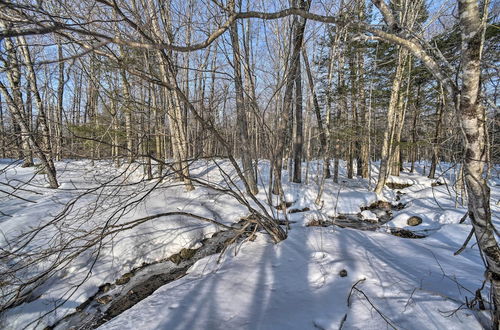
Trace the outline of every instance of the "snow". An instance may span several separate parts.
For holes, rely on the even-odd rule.
[[[315,328],[338,329],[343,317],[347,313],[345,328],[361,328],[378,329],[386,327],[385,321],[375,312],[366,299],[358,294],[353,294],[351,308],[346,305],[351,287],[359,280],[364,279],[357,287],[367,295],[372,303],[400,328],[418,329],[425,328],[442,329],[446,327],[472,329],[479,326],[471,312],[461,311],[450,317],[445,317],[459,306],[467,292],[459,287],[456,282],[467,288],[474,288],[476,278],[482,276],[482,270],[470,252],[456,258],[444,257],[453,253],[453,248],[435,240],[410,241],[380,233],[370,233],[347,229],[324,230],[317,228],[293,227],[288,240],[274,246],[263,234],[254,242],[244,245],[236,256],[229,251],[223,263],[217,265],[215,257],[208,257],[197,263],[189,275],[158,290],[152,295],[123,314],[102,326],[101,329],[123,329],[132,326],[144,329],[220,329],[311,329]],[[453,228],[455,242],[458,246],[468,233],[465,228]],[[338,275],[341,269],[347,270],[348,276],[342,278]]]
[[[453,185],[457,170],[444,162],[438,170],[440,185],[420,174],[427,164],[418,164],[416,173],[403,172],[400,177],[390,177],[390,182],[412,184],[404,189],[385,189],[380,197],[371,192],[378,168],[372,167],[372,181],[346,178],[343,166],[339,184],[327,180],[321,203],[316,205],[321,164],[313,161],[310,165],[309,183],[300,184],[289,183],[286,170],[283,178],[286,201],[293,203],[289,210],[308,207],[309,211],[286,214],[291,223],[288,239],[274,245],[265,233],[258,233],[256,240],[234,245],[226,251],[219,264],[217,254],[199,260],[184,277],[161,287],[150,296],[103,325],[101,329],[338,329],[343,322],[343,329],[377,329],[390,327],[387,322],[399,329],[480,329],[488,319],[487,313],[464,308],[463,303],[472,299],[482,284],[484,269],[474,238],[460,255],[452,256],[465,240],[471,229],[469,220],[459,223],[467,209]],[[154,214],[176,211],[190,212],[230,225],[249,213],[236,199],[212,188],[198,186],[194,191],[186,192],[181,184],[170,179],[146,181],[141,168],[129,167],[114,168],[110,162],[100,161],[93,165],[87,160],[57,162],[61,189],[46,189],[43,175],[35,175],[33,168],[24,168],[2,159],[0,177],[4,191],[13,192],[26,200],[0,193],[0,247],[12,251],[15,238],[18,234],[48,223],[70,202],[74,202],[67,218],[43,230],[27,245],[26,250],[36,253],[75,237],[74,247],[96,234],[92,230],[106,223],[118,225]],[[214,225],[184,216],[158,218],[105,238],[97,259],[94,247],[86,250],[52,273],[52,278],[35,290],[30,301],[5,311],[0,321],[0,328],[44,328],[69,313],[95,293],[98,287],[143,264],[159,261],[185,248],[199,246],[202,239],[221,229]],[[360,211],[380,198],[407,206],[394,212],[394,218],[377,231],[305,226],[312,219],[325,219],[342,214],[361,214],[363,219],[374,220],[377,216],[371,210]],[[240,189],[244,188],[227,160],[193,162],[191,172],[199,179],[221,188],[232,184],[226,178],[231,177]],[[270,214],[283,218],[285,213],[267,204],[269,162],[261,161],[259,165],[259,200]],[[499,224],[500,184],[491,185],[493,223]],[[422,239],[400,238],[387,233],[393,227],[408,229],[428,236]],[[419,216],[424,221],[414,228],[406,225],[410,216]],[[46,269],[55,261],[44,257],[36,266],[38,270]],[[280,205],[279,197],[270,197],[271,205]],[[490,182],[500,183],[497,177],[491,177]],[[347,271],[347,277],[338,275],[341,270]],[[489,293],[485,289],[482,296],[487,299]]]
[[[365,210],[361,212],[361,216],[363,220],[372,220],[377,221],[378,219],[377,215],[371,211],[369,210]]]

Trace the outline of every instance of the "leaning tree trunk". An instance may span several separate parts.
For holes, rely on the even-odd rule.
[[[178,173],[183,180],[186,190],[190,191],[194,189],[190,176],[188,157],[187,133],[184,128],[183,109],[184,104],[180,95],[180,89],[176,89],[163,87],[162,89],[165,99],[168,100],[169,108],[166,112],[169,119],[169,125],[172,136],[172,149]],[[172,56],[163,50],[157,50],[156,54],[159,62],[159,69],[162,81],[164,85],[173,86],[177,87],[176,74],[176,69],[174,63],[172,63]],[[162,42],[161,38],[157,37],[163,34],[160,28],[159,20],[168,23],[165,27],[168,38],[173,39],[170,24],[170,8],[166,7],[160,11],[161,19],[154,10],[155,7],[152,0],[149,0],[149,11],[151,18],[152,30],[155,35],[154,41],[158,42]]]
[[[278,140],[276,150],[273,154],[274,179],[273,194],[279,194],[282,192],[281,181],[281,176],[282,160],[285,148],[285,138],[290,119],[290,110],[292,106],[293,96],[293,89],[295,82],[300,55],[300,51],[302,47],[306,19],[299,17],[294,19],[292,25],[292,34],[293,38],[292,43],[292,53],[290,57],[290,63],[285,78],[285,89],[283,101],[282,115],[283,117],[278,126]],[[309,9],[310,2],[302,0],[300,0],[300,7],[308,11]]]
[[[316,92],[314,86],[314,82],[306,51],[306,48],[302,48],[302,56],[304,63],[305,68],[309,87],[312,99],[312,104],[314,109],[315,119],[316,117],[319,133],[319,139],[320,145],[319,154],[323,157],[324,161],[325,173],[325,178],[330,178],[331,176],[329,165],[328,151],[329,149],[327,136],[328,134],[327,129],[324,124],[321,114],[321,110]],[[310,145],[310,141],[311,140],[307,139],[308,143],[308,151]]]
[[[258,178],[258,160],[261,155],[259,144],[259,139],[261,127],[263,123],[263,119],[260,115],[259,105],[258,105],[257,100],[254,74],[255,70],[255,64],[252,60],[253,53],[252,44],[250,41],[251,27],[251,20],[248,20],[245,29],[243,43],[244,52],[243,61],[243,66],[246,85],[244,85],[245,90],[245,94],[249,100],[248,104],[250,109],[249,116],[247,120],[250,125],[249,132],[249,137],[251,156],[252,160],[255,160],[256,165],[253,166],[254,172],[254,176]],[[250,2],[247,2],[247,12],[250,7]]]
[[[47,123],[44,109],[36,83],[36,79],[28,47],[25,41],[24,37],[18,37],[18,46],[14,45],[13,41],[8,38],[5,39],[5,46],[9,61],[13,67],[8,73],[8,77],[10,82],[13,95],[11,96],[6,86],[0,82],[0,89],[4,95],[9,106],[12,116],[19,126],[21,130],[25,160],[24,166],[33,165],[31,154],[32,150],[40,160],[47,174],[50,188],[58,188],[59,185],[56,176],[56,170],[50,155],[50,148]],[[16,47],[20,48],[25,61],[25,65],[28,71],[28,75],[27,80],[35,94],[41,124],[43,132],[46,150],[39,144],[34,135],[31,128],[31,114],[29,117],[24,111],[24,106],[20,89],[21,73],[16,53]],[[0,27],[5,28],[5,24],[0,21]]]
[[[500,318],[500,250],[495,237],[494,228],[491,220],[490,197],[490,190],[485,179],[485,166],[487,161],[486,128],[486,117],[485,110],[481,103],[480,92],[481,55],[483,36],[482,32],[485,27],[481,22],[477,0],[459,0],[459,7],[462,44],[462,85],[457,101],[459,118],[465,141],[464,173],[468,197],[468,205],[476,238],[487,265],[487,273],[492,285],[492,292],[495,311],[493,319],[496,330],[498,329]]]
[[[30,132],[29,124],[27,119],[22,113],[22,108],[19,107],[17,102],[9,95],[6,88],[0,81],[0,89],[4,94],[7,99],[7,103],[11,112],[12,117],[16,120],[20,127],[22,133],[28,135],[26,142],[22,143],[29,143],[29,147],[33,149],[36,155],[44,166],[47,171],[49,183],[50,188],[58,188],[59,185],[56,176],[55,169],[51,170],[47,165],[50,160],[44,152],[42,148],[37,141]]]
[[[14,96],[11,96],[8,92],[7,88],[0,82],[0,88],[5,98],[5,104],[7,104],[10,113],[15,127],[17,126],[20,136],[22,151],[18,156],[22,156],[23,160],[22,167],[30,167],[34,165],[32,155],[30,143],[30,136],[32,136],[29,125],[24,125],[19,121],[24,121],[25,113],[24,115],[22,100],[21,102],[21,97],[16,97],[16,92],[14,89],[13,92]]]
[[[252,166],[251,151],[251,144],[248,133],[248,128],[243,86],[241,71],[241,56],[239,44],[238,32],[236,23],[233,23],[230,28],[230,32],[233,51],[234,82],[235,84],[236,99],[237,125],[239,140],[239,147],[241,155],[244,174],[249,188],[248,193],[255,195],[258,193],[258,189],[256,181],[255,173]]]
[[[9,94],[8,89],[3,84],[1,87],[8,105],[9,110],[13,119],[14,129],[15,127],[20,134],[21,149],[23,151],[19,153],[18,158],[23,158],[23,167],[30,167],[34,165],[32,153],[30,145],[31,125],[22,125],[18,121],[19,117],[26,117],[21,89],[21,74],[18,59],[16,52],[16,48],[13,42],[10,38],[5,38],[4,42],[7,55],[7,61],[3,60],[3,57],[0,57],[5,65],[12,68],[6,72],[10,84],[11,94]],[[6,28],[4,22],[0,21],[0,27]],[[30,122],[31,118],[27,120]]]
[[[394,125],[394,133],[393,138],[391,142],[392,147],[390,159],[389,164],[390,169],[389,170],[390,175],[399,176],[402,167],[401,146],[401,137],[405,119],[407,106],[408,102],[409,92],[408,93],[409,87],[410,82],[408,78],[407,88],[405,94],[400,93],[399,98],[397,109],[398,109],[395,120]]]
[[[398,109],[399,93],[403,76],[404,60],[408,53],[406,49],[400,49],[398,52],[398,61],[395,75],[393,81],[387,115],[387,125],[384,132],[382,150],[379,173],[377,184],[374,190],[376,194],[381,194],[387,178],[388,172],[389,158],[392,151],[392,143],[395,127],[395,122],[396,114]]]
[[[56,169],[52,157],[53,153],[47,117],[44,104],[42,100],[40,92],[38,88],[37,76],[34,70],[33,63],[28,46],[24,37],[21,36],[17,38],[20,50],[24,58],[24,63],[28,72],[28,79],[32,94],[34,95],[37,107],[40,125],[42,130],[42,138],[43,144],[41,145],[37,142],[36,142],[33,136],[30,137],[31,141],[31,146],[35,149],[35,153],[40,157],[40,160],[47,174],[49,184],[51,188],[58,188],[59,185],[56,178]],[[25,125],[30,126],[29,117]],[[40,147],[40,151],[36,149]]]

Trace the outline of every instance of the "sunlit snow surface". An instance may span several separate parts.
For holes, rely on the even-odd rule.
[[[378,198],[372,191],[374,180],[346,179],[342,170],[340,184],[327,182],[320,207],[314,204],[318,190],[319,164],[310,164],[308,184],[290,184],[285,171],[285,193],[287,201],[294,202],[291,208],[311,208],[308,212],[289,214],[292,224],[288,239],[276,245],[262,232],[256,239],[228,250],[219,264],[215,255],[196,262],[185,277],[162,287],[153,294],[116,318],[103,325],[102,329],[338,329],[344,319],[343,329],[385,329],[388,321],[397,329],[479,329],[486,316],[463,308],[466,298],[470,301],[482,283],[484,270],[474,238],[460,255],[454,256],[471,230],[470,222],[458,223],[466,211],[453,186],[456,169],[442,163],[443,185],[432,187],[434,181],[417,174],[402,173],[400,177],[390,177],[391,182],[412,183],[410,187],[398,190],[402,193],[400,201],[408,206],[394,213],[394,219],[375,232],[329,227],[306,227],[309,220],[342,214],[355,214]],[[103,182],[110,181],[110,186],[84,196],[76,202],[64,227],[66,231],[88,230],[109,221],[117,224],[162,212],[185,211],[227,223],[236,222],[248,212],[235,199],[210,188],[200,187],[188,193],[173,180],[142,182],[142,169],[114,168],[110,162],[66,161],[57,163],[61,190],[48,190],[43,176],[39,175],[15,194],[31,202],[1,192],[0,247],[10,249],[16,234],[50,221],[68,201]],[[107,239],[91,272],[90,268],[96,254],[92,249],[82,254],[36,291],[34,300],[9,310],[1,318],[0,328],[17,329],[25,326],[43,328],[64,316],[95,293],[99,286],[146,262],[158,260],[191,246],[218,230],[216,226],[185,217],[164,217],[145,223]],[[216,163],[201,161],[191,164],[192,173],[202,180],[226,187],[225,174],[237,180],[228,162],[221,160]],[[32,177],[35,169],[26,169],[3,160],[0,166],[7,168],[0,176],[0,182],[16,186]],[[493,218],[497,226],[500,194],[498,172],[493,171],[490,179]],[[35,250],[52,243],[61,227],[50,227],[30,243],[29,249]],[[406,228],[430,235],[423,239],[404,239],[387,234],[390,227]],[[262,161],[259,173],[261,184],[268,181],[268,163]],[[119,221],[112,216],[114,211],[131,202],[138,205],[126,209]],[[406,220],[413,215],[421,216],[423,223],[416,227],[407,227]],[[386,189],[381,197],[394,202],[397,190]],[[261,186],[258,199],[267,204],[266,190]],[[350,307],[347,300],[353,285],[362,279],[351,292]],[[340,270],[347,270],[347,277],[339,277]],[[3,191],[12,191],[12,187],[2,185]],[[275,208],[267,206],[269,212],[278,213]],[[420,171],[427,165],[423,163],[416,168]],[[280,201],[274,197],[272,202],[276,206]],[[378,174],[374,165],[371,176]],[[73,290],[87,276],[85,283]],[[483,290],[483,297],[488,300],[488,293]],[[116,188],[125,182],[128,186]],[[51,312],[55,305],[62,306]],[[36,265],[42,269],[47,265]]]

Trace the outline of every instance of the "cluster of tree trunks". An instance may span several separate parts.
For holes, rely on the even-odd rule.
[[[367,8],[362,1],[351,4],[341,3],[335,15],[328,16],[312,13],[312,0],[290,0],[289,8],[273,13],[252,11],[249,1],[245,12],[240,1],[210,4],[216,18],[208,23],[201,42],[192,42],[200,36],[194,3],[188,0],[181,24],[171,4],[152,0],[132,1],[126,6],[115,1],[99,0],[103,16],[109,15],[109,22],[97,20],[77,28],[59,20],[58,11],[37,10],[38,18],[23,6],[4,4],[7,16],[0,14],[0,27],[4,52],[0,56],[5,72],[0,81],[0,156],[22,158],[24,166],[32,166],[37,158],[51,188],[59,187],[54,161],[77,155],[98,159],[112,157],[116,165],[138,162],[144,164],[145,174],[151,180],[155,161],[159,178],[172,169],[188,190],[195,189],[189,168],[191,160],[207,157],[228,157],[245,186],[246,195],[257,204],[258,182],[257,160],[269,158],[273,193],[283,200],[282,171],[287,168],[292,182],[303,183],[303,160],[322,159],[323,169],[317,201],[321,203],[324,182],[328,179],[339,182],[340,159],[346,162],[347,178],[370,178],[370,160],[381,159],[375,191],[380,196],[389,175],[399,175],[404,161],[409,159],[413,173],[417,161],[426,156],[432,160],[428,176],[433,179],[444,152],[443,141],[458,131],[444,130],[450,116],[456,114],[463,139],[463,176],[467,190],[469,211],[477,241],[487,265],[487,275],[491,283],[496,312],[494,321],[497,326],[500,318],[500,252],[491,220],[490,199],[485,170],[489,157],[487,117],[481,92],[481,68],[489,1],[458,0],[460,39],[459,64],[455,67],[425,39],[421,24],[425,19],[424,2],[371,0],[385,22],[384,29],[368,21]],[[289,30],[275,29],[277,59],[273,63],[274,90],[267,106],[257,96],[263,87],[258,85],[253,34],[249,18],[268,20],[288,18]],[[29,44],[37,34],[54,36],[54,60],[53,74],[37,64],[38,46]],[[319,52],[307,53],[306,21],[326,22],[325,37],[319,42],[327,54],[321,58]],[[426,80],[433,75],[432,127],[426,131],[429,142],[423,147],[420,130],[425,118]],[[263,208],[263,224],[278,242],[287,236]],[[67,43],[85,52],[71,55]],[[221,53],[227,47],[222,36],[227,30],[230,51]],[[427,70],[427,77],[414,71],[424,66]],[[382,110],[382,120],[373,114],[376,109]],[[221,73],[231,76],[228,83],[221,79]],[[52,94],[50,79],[52,75],[56,77]],[[224,72],[222,61],[233,66]],[[183,31],[185,40],[180,42],[178,31]],[[263,49],[270,47],[267,35]],[[379,56],[392,64],[380,63]],[[377,41],[375,51],[369,41]],[[27,22],[37,22],[32,28]]]

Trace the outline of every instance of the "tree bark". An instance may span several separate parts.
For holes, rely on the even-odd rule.
[[[406,115],[406,111],[408,103],[409,98],[410,80],[410,74],[408,76],[405,93],[400,92],[399,95],[396,118],[394,124],[395,125],[394,130],[395,132],[391,143],[393,145],[389,163],[390,165],[390,174],[394,176],[399,176],[403,164],[401,142],[401,137]]]
[[[396,70],[393,80],[387,115],[387,124],[384,132],[381,159],[380,162],[379,174],[377,184],[374,190],[376,194],[381,194],[381,193],[386,182],[387,176],[389,172],[389,158],[392,152],[393,146],[393,139],[395,131],[395,126],[397,115],[399,99],[399,93],[402,81],[404,68],[404,61],[406,58],[408,53],[406,49],[402,48],[398,49],[398,58]]]
[[[56,131],[56,145],[55,152],[56,160],[60,161],[63,157],[63,115],[64,107],[63,109],[64,87],[65,83],[64,78],[64,66],[63,51],[62,46],[60,40],[58,40],[58,79],[57,96]]]
[[[370,149],[369,144],[370,134],[368,125],[369,119],[369,112],[367,108],[365,90],[365,82],[364,55],[360,50],[357,54],[358,76],[358,80],[360,115],[360,134],[359,138],[360,142],[359,154],[360,165],[358,168],[358,174],[363,178],[368,178],[369,176]]]
[[[348,90],[345,77],[345,59],[346,53],[345,48],[339,50],[337,65],[338,107],[337,105],[336,126],[338,127],[346,127],[348,122]],[[349,147],[350,141],[346,140],[349,138],[347,128],[344,131],[340,130],[337,132],[335,140],[335,148],[334,177],[334,182],[338,183],[340,159],[344,158],[346,164],[348,177],[352,178],[352,168],[349,161]]]
[[[132,100],[131,91],[130,85],[125,70],[122,66],[120,69],[120,74],[122,82],[123,104],[122,106],[125,119],[126,146],[127,150],[127,160],[130,165],[134,160],[135,155],[134,150],[134,143],[132,127],[133,125],[133,109],[134,101]],[[124,58],[125,56],[124,51],[122,46],[120,49],[121,57]]]
[[[320,145],[319,154],[324,159],[325,165],[325,178],[330,178],[331,176],[329,165],[328,150],[329,152],[328,140],[327,138],[328,134],[327,129],[324,124],[322,118],[321,111],[317,95],[314,86],[314,82],[307,55],[306,48],[302,48],[302,57],[304,61],[308,83],[312,99],[312,103],[314,110],[315,117],[318,125]],[[308,149],[309,149],[310,142],[308,138]]]
[[[303,147],[303,108],[302,104],[303,100],[302,93],[302,81],[301,70],[300,53],[297,60],[297,64],[295,76],[295,113],[294,130],[293,153],[293,177],[292,181],[296,183],[301,183],[302,179],[302,169]]]
[[[46,173],[49,183],[50,188],[58,188],[59,186],[56,176],[56,170],[51,157],[51,151],[50,142],[45,110],[38,90],[36,78],[28,47],[24,37],[17,37],[18,44],[24,59],[24,63],[28,71],[28,75],[27,79],[31,85],[31,90],[35,95],[43,137],[45,148],[39,144],[34,135],[31,128],[30,117],[26,116],[24,109],[20,87],[20,78],[21,76],[15,53],[15,47],[13,43],[9,38],[5,39],[6,50],[14,67],[8,74],[14,96],[10,95],[7,88],[0,82],[0,88],[6,99],[12,115],[20,126],[22,135],[25,158],[24,166],[32,165],[31,151],[34,151],[39,158]],[[5,28],[4,22],[0,22],[0,26]]]
[[[441,130],[442,122],[443,108],[443,104],[441,100],[437,103],[436,116],[436,126],[434,134],[432,141],[432,153],[431,164],[428,177],[434,180],[438,161],[439,161],[439,148],[440,150],[439,142],[439,138]]]
[[[28,46],[24,37],[18,37],[18,44],[24,59],[24,63],[28,72],[28,77],[31,92],[34,97],[38,112],[38,121],[40,124],[42,130],[43,152],[47,153],[48,164],[42,164],[49,167],[48,172],[56,172],[52,160],[53,151],[46,110],[39,91],[37,77],[33,67],[33,64]]]
[[[483,20],[481,20],[477,0],[458,0],[459,8],[459,25],[461,29],[461,65],[460,69],[461,85],[456,85],[453,79],[442,70],[438,62],[427,53],[424,48],[413,40],[408,40],[391,33],[386,33],[382,31],[372,30],[376,34],[387,41],[398,44],[406,48],[416,57],[420,59],[427,68],[444,87],[447,105],[454,105],[457,112],[463,135],[465,156],[463,167],[468,198],[468,208],[478,245],[486,262],[487,269],[486,276],[490,280],[494,306],[493,325],[496,330],[500,324],[500,249],[496,240],[494,227],[491,220],[490,195],[490,190],[484,177],[487,159],[486,130],[485,121],[486,117],[485,110],[481,103],[480,92],[482,46],[484,42],[484,32],[486,27],[487,7],[488,1],[483,7]],[[377,1],[372,0],[376,6]],[[385,18],[386,22],[392,21]]]
[[[188,157],[188,152],[186,134],[183,116],[183,104],[179,95],[180,89],[169,90],[165,87],[162,89],[169,106],[166,113],[169,117],[169,126],[172,137],[172,150],[176,163],[175,167],[184,183],[186,190],[190,191],[194,189],[190,176],[189,165],[187,161]],[[160,78],[166,85],[177,86],[176,75],[176,71],[173,65],[171,56],[162,50],[157,50],[157,56],[160,64],[159,67],[161,76]],[[162,40],[158,37],[162,34],[158,20],[158,16],[156,12],[154,3],[150,0],[149,3],[149,9],[152,20],[152,28],[158,42]],[[165,27],[169,40],[173,40],[172,32],[170,30],[170,15],[168,5],[160,10],[161,20],[167,24]]]
[[[233,58],[234,78],[236,98],[237,125],[239,140],[239,147],[241,155],[244,175],[250,189],[247,193],[255,195],[259,192],[258,191],[255,175],[252,164],[251,153],[251,145],[248,134],[248,127],[246,109],[241,71],[241,56],[239,44],[238,31],[236,23],[233,23],[230,28],[230,32],[233,51]]]
[[[6,139],[7,137],[7,133],[5,128],[4,117],[3,106],[1,96],[2,95],[0,92],[0,157],[2,158],[6,158],[6,150],[5,146],[7,145]]]
[[[281,113],[282,117],[278,125],[278,138],[276,150],[273,154],[274,166],[274,179],[273,194],[281,194],[282,190],[281,183],[281,172],[285,146],[285,138],[290,119],[290,110],[292,106],[293,93],[293,89],[296,77],[297,70],[303,39],[306,20],[302,18],[295,17],[292,24],[292,34],[293,38],[292,43],[292,52],[290,58],[290,63],[285,78],[285,89],[283,101],[283,107]],[[306,10],[309,10],[310,2],[308,1],[300,0],[300,7]]]
[[[19,120],[25,121],[26,113],[23,101],[21,89],[21,74],[15,45],[10,38],[5,38],[5,47],[7,55],[6,61],[2,56],[2,60],[6,66],[11,66],[11,69],[7,71],[7,76],[10,86],[11,93],[10,95],[6,86],[2,85],[2,91],[10,112],[13,118],[14,127],[20,133],[21,151],[18,155],[18,158],[23,158],[23,167],[30,167],[34,165],[32,152],[30,144],[30,140],[33,139],[31,125],[27,124],[32,120],[26,117],[26,121],[23,126]],[[5,28],[5,24],[0,21],[0,27]]]
[[[418,83],[417,87],[416,98],[416,102],[412,107],[414,111],[413,116],[411,134],[411,146],[409,150],[410,154],[411,166],[410,172],[414,174],[415,168],[415,164],[417,156],[418,148],[417,144],[418,140],[417,135],[417,124],[419,116],[420,108],[420,99],[421,83]]]
[[[459,95],[457,99],[459,118],[464,136],[465,146],[464,173],[468,197],[468,207],[477,241],[487,265],[487,276],[491,282],[495,310],[493,318],[494,327],[498,329],[500,321],[500,250],[496,239],[493,225],[491,220],[490,197],[490,190],[485,179],[485,166],[487,162],[486,127],[486,116],[485,109],[481,103],[480,93],[482,45],[484,41],[483,31],[486,27],[485,21],[481,21],[478,5],[478,1],[470,0],[459,0],[459,8],[462,44],[461,73],[462,82]]]
[[[51,168],[48,165],[51,159],[44,153],[42,148],[30,132],[28,122],[23,114],[17,104],[8,92],[7,88],[0,81],[0,89],[4,94],[7,100],[7,104],[9,104],[9,109],[11,110],[11,114],[19,124],[22,132],[28,132],[27,139],[25,143],[29,143],[28,144],[27,148],[32,148],[39,159],[44,166],[47,173],[47,177],[49,181],[49,188],[58,188],[59,185],[57,180],[56,175],[55,167]]]

